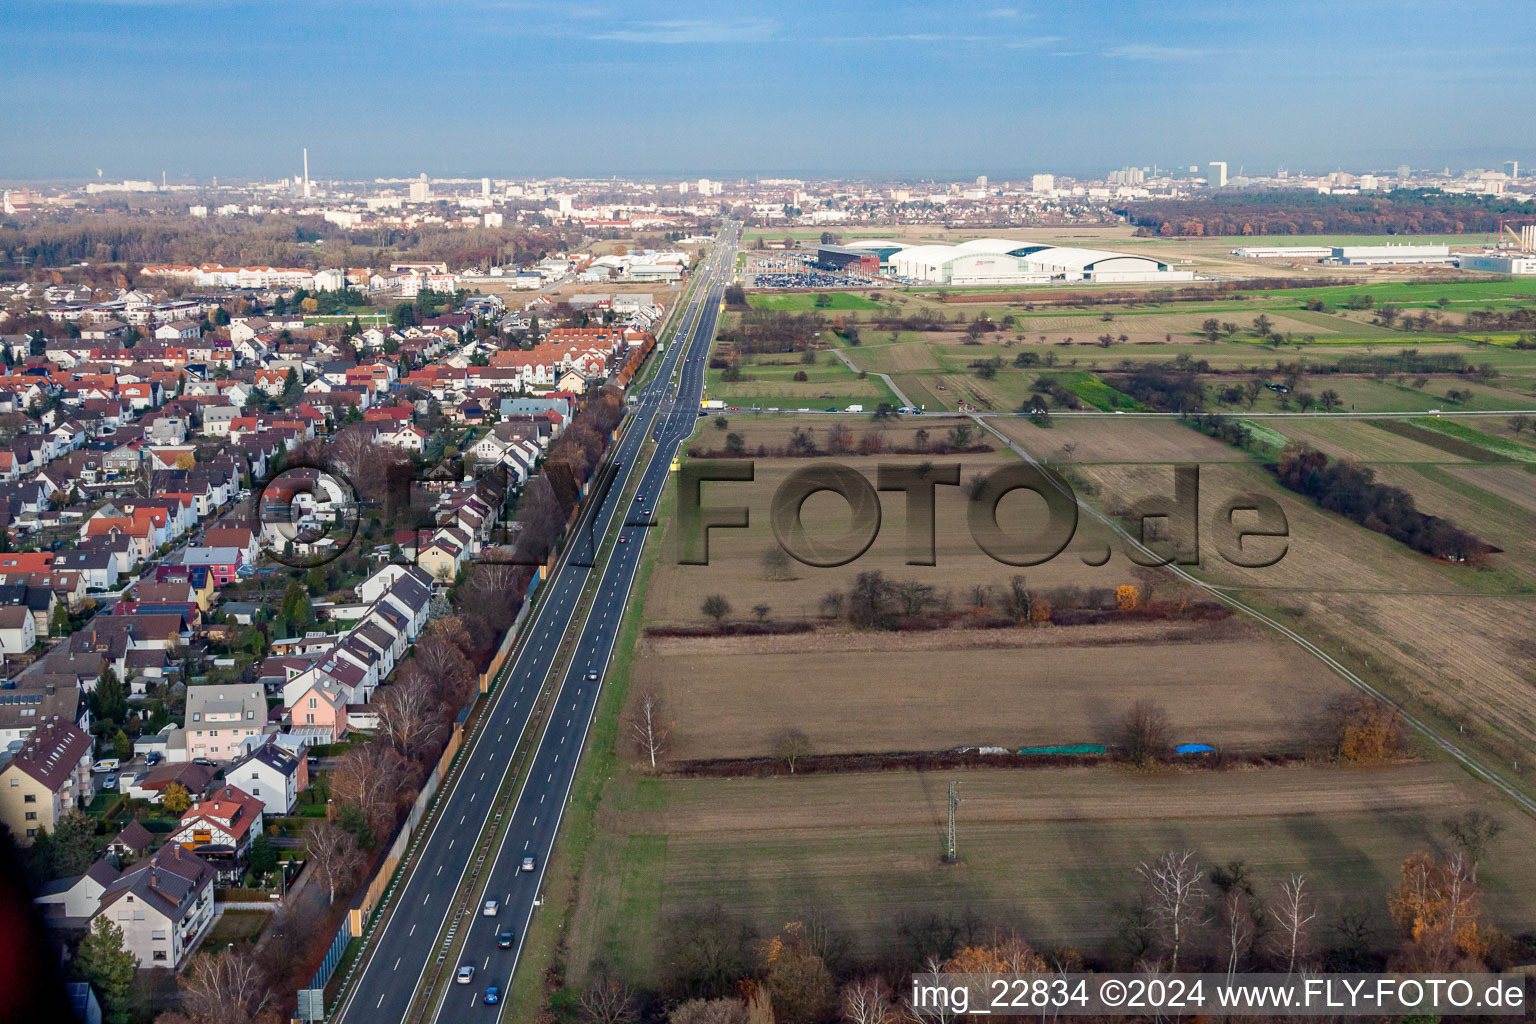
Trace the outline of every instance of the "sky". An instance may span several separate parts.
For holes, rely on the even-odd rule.
[[[281,177],[297,173],[305,145],[314,179],[390,176],[857,176],[883,178],[1015,177],[1035,171],[1095,175],[1124,165],[1174,167],[1219,160],[1255,172],[1412,167],[1497,167],[1514,158],[1536,173],[1530,114],[1536,110],[1536,5],[1519,0],[1384,3],[1375,0],[966,2],[605,3],[600,0],[15,0],[0,6],[0,179],[87,178]]]

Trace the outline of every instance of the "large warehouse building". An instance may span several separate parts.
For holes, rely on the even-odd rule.
[[[1165,282],[1194,280],[1194,272],[1172,270],[1168,264],[1150,257],[1099,250],[1021,242],[1017,240],[981,238],[954,245],[920,245],[903,247],[882,258],[882,267],[893,276],[914,282],[957,286],[978,285],[1043,285],[1068,282]]]

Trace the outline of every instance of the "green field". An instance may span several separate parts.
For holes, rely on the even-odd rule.
[[[707,372],[706,396],[740,408],[821,409],[834,407],[840,410],[850,404],[863,404],[870,410],[881,402],[899,403],[880,378],[872,375],[862,379],[835,356],[820,352],[816,364],[802,364],[795,355],[744,357],[740,367],[743,380],[730,382],[722,380],[724,370],[712,369]],[[804,373],[807,381],[794,380],[797,373]]]
[[[749,298],[749,303],[752,307],[780,311],[797,312],[819,310],[837,311],[842,310],[869,310],[882,308],[880,304],[862,295],[849,292],[819,292],[813,293],[772,294],[754,293]]]

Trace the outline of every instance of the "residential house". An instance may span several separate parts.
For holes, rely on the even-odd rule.
[[[0,755],[9,758],[0,769],[0,824],[5,824],[20,845],[30,845],[40,828],[52,831],[64,813],[90,801],[94,794],[91,772],[92,738],[69,719],[56,718],[39,724],[14,752]]]
[[[188,757],[227,761],[238,757],[241,742],[266,732],[267,708],[263,687],[253,684],[189,686],[186,697],[185,729]]]
[[[264,810],[263,801],[232,784],[225,784],[215,789],[207,799],[197,801],[183,814],[179,823],[171,832],[166,841],[178,844],[208,861],[223,875],[233,874],[237,879],[253,838],[261,833]]]
[[[228,781],[261,801],[268,815],[287,815],[293,810],[299,794],[308,787],[308,770],[306,758],[280,746],[269,738],[236,763],[225,775]]]
[[[104,915],[123,931],[123,948],[135,956],[141,968],[153,967],[178,969],[214,923],[215,914],[213,890],[215,872],[209,864],[177,843],[167,843],[152,855],[127,869],[102,893],[98,915]]]

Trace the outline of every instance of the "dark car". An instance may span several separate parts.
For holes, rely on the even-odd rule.
[[[499,1003],[499,986],[488,986],[485,992],[484,1001],[485,1005],[495,1005]]]
[[[497,933],[496,939],[498,948],[504,949],[508,949],[512,947],[514,939],[513,932],[509,929],[505,929]]]

